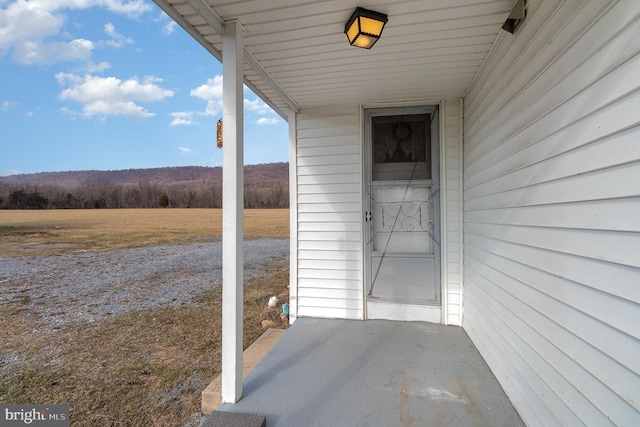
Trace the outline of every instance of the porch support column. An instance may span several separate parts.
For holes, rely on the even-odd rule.
[[[288,152],[289,158],[289,195],[290,217],[290,272],[289,279],[290,299],[289,297],[290,311],[289,321],[292,325],[297,317],[298,309],[298,262],[297,258],[298,248],[298,238],[297,183],[297,120],[296,109],[290,106],[288,112],[287,122],[288,120],[289,140]]]
[[[223,40],[223,226],[222,241],[223,263],[222,332],[222,386],[221,395],[223,403],[235,403],[242,397],[243,343],[243,201],[244,197],[243,186],[243,37],[242,30],[238,22],[225,22]]]

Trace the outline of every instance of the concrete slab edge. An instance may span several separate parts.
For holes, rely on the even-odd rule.
[[[282,336],[287,331],[283,329],[276,329],[272,328],[266,330],[262,335],[243,352],[243,379]],[[221,402],[221,375],[218,375],[201,393],[201,410],[203,414],[210,414],[220,406]]]

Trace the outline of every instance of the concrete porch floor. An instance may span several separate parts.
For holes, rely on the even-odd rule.
[[[421,322],[363,321],[299,318],[247,376],[244,381],[243,397],[237,404],[223,404],[217,410],[266,416],[266,426],[524,426],[522,421],[486,364],[462,328]],[[201,426],[208,426],[206,418]]]

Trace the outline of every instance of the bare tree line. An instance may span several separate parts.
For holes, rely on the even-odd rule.
[[[98,180],[89,180],[75,187],[64,187],[53,185],[32,185],[8,183],[0,180],[0,209],[86,209],[117,208],[222,208],[221,186],[219,182],[204,181],[197,183],[167,183],[159,184],[146,180],[133,184],[114,184],[108,181]],[[288,183],[278,182],[265,187],[253,186],[245,186],[245,208],[288,208],[289,204]]]

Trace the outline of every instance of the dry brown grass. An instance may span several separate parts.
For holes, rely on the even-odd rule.
[[[0,256],[52,255],[72,251],[94,251],[167,244],[179,244],[220,239],[222,224],[222,209],[120,209],[102,210],[93,210],[42,210],[22,211],[0,210]],[[257,209],[245,211],[245,238],[250,239],[262,237],[285,238],[289,235],[289,209]]]
[[[125,315],[89,325],[35,334],[31,331],[40,323],[23,308],[0,306],[0,340],[3,344],[0,355],[18,355],[22,362],[19,369],[0,379],[0,403],[70,403],[72,425],[93,426],[173,426],[196,425],[199,418],[200,392],[220,371],[221,329],[221,291],[218,289],[202,297],[198,306],[154,309]],[[214,232],[203,237],[202,231],[212,229],[198,222],[220,213],[214,210],[125,211],[127,226],[109,236],[108,242],[90,243],[108,236],[99,224],[101,219],[118,224],[118,211],[52,211],[44,223],[38,223],[39,214],[29,212],[10,225],[25,230],[63,230],[58,233],[75,237],[74,248],[103,249],[138,246],[141,241],[151,244],[165,242],[166,236],[157,236],[159,230],[170,230],[170,243],[184,243],[205,238],[220,238]],[[264,278],[245,284],[245,313],[244,344],[246,349],[263,332],[261,323],[268,298],[285,290],[288,283],[288,268],[284,259],[282,265],[267,272]],[[288,224],[288,211],[247,211],[247,230],[264,230],[265,237],[286,237],[281,224]],[[55,243],[46,239],[36,244],[45,245],[65,244],[69,241],[60,237]],[[286,329],[287,323],[272,315],[277,327]],[[0,214],[0,223],[7,229],[6,216]],[[251,237],[261,237],[260,232],[251,231]],[[161,216],[165,225],[156,227]],[[137,238],[125,233],[126,228]],[[122,236],[120,242],[113,234]]]

